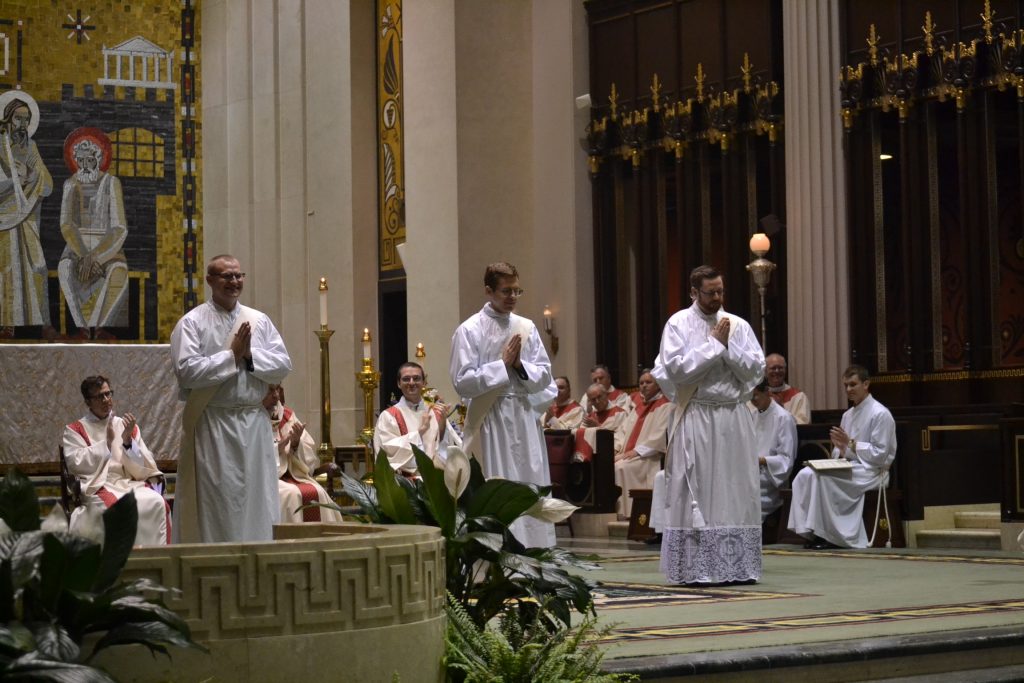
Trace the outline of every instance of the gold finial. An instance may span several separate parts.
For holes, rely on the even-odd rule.
[[[991,9],[990,0],[985,0],[983,13],[979,15],[983,22],[983,28],[985,37],[985,41],[988,45],[992,43],[992,30],[993,24],[992,19],[995,15],[995,11]]]
[[[931,12],[926,10],[925,20],[925,24],[921,27],[924,35],[924,41],[926,48],[926,52],[928,56],[932,56],[934,52],[933,41],[933,36],[935,25],[932,21]]]
[[[877,64],[877,59],[878,51],[877,46],[880,36],[877,35],[875,26],[872,22],[869,27],[869,35],[867,39],[867,43],[869,47],[869,53],[870,61],[873,66]]]
[[[613,121],[617,120],[618,96],[615,82],[612,82],[611,89],[608,99],[610,104],[611,114],[611,120]]]
[[[751,76],[752,66],[749,59],[749,53],[745,52],[743,58],[743,66],[741,67],[742,77],[744,85],[744,92],[749,93],[751,86]]]
[[[365,343],[368,343],[372,341],[369,329],[368,328],[364,328],[361,341]]]
[[[702,104],[703,98],[703,86],[705,78],[702,66],[702,63],[698,63],[696,75],[694,79],[697,86],[697,101]]]
[[[327,291],[328,289],[327,281],[326,277],[320,277],[319,282],[318,291]]]
[[[652,95],[653,109],[654,113],[659,111],[659,95],[661,88],[657,73],[655,73],[653,77],[653,82],[650,88]]]
[[[426,357],[424,345],[422,342],[418,342],[416,346],[415,355],[416,358],[422,358]]]

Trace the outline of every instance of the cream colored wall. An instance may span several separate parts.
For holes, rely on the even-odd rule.
[[[586,91],[587,74],[585,16],[580,2],[538,0],[531,2],[411,2],[404,5],[407,246],[404,253],[407,273],[410,353],[418,340],[427,348],[426,368],[432,384],[448,399],[455,396],[447,377],[450,339],[455,327],[484,304],[483,273],[487,263],[503,259],[517,265],[526,292],[518,311],[540,323],[545,303],[554,309],[561,350],[552,360],[555,373],[582,377],[593,361],[593,301],[577,293],[591,291],[592,271],[590,192],[585,155],[576,143],[587,121],[574,110],[574,97]]]
[[[585,14],[580,2],[489,3],[438,1],[405,3],[403,14],[405,139],[409,355],[423,341],[429,378],[448,400],[456,398],[447,377],[450,339],[455,327],[483,304],[482,272],[489,261],[507,260],[518,265],[527,293],[519,311],[540,322],[544,303],[553,307],[561,347],[553,368],[579,385],[594,359],[590,195],[585,156],[577,144],[587,118],[574,109],[574,98],[587,90]],[[351,443],[363,420],[361,395],[352,381],[361,357],[357,332],[369,326],[377,339],[376,143],[374,33],[373,3],[306,0],[275,4],[245,0],[209,0],[203,4],[204,227],[205,253],[234,252],[250,274],[243,301],[270,314],[284,334],[295,368],[287,383],[289,403],[308,420],[311,432],[319,436],[319,355],[312,331],[318,326],[317,278],[328,276],[331,340],[333,443]],[[392,377],[384,377],[382,390],[391,391]]]
[[[353,25],[372,26],[372,7],[340,0],[294,0],[280,4],[247,0],[205,0],[202,5],[202,110],[204,134],[204,255],[228,252],[237,255],[248,275],[242,302],[270,314],[285,338],[295,368],[286,382],[289,403],[307,420],[311,432],[319,438],[319,351],[313,332],[319,324],[316,284],[320,275],[329,278],[329,326],[337,331],[331,342],[332,434],[335,444],[351,443],[362,420],[362,405],[352,380],[360,353],[356,331],[376,318],[376,285],[365,264],[368,253],[375,254],[374,177],[366,178],[365,169],[375,167],[373,136],[373,55],[371,38],[350,39]]]

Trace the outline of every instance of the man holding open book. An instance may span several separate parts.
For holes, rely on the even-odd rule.
[[[830,438],[833,445],[832,458],[849,463],[849,467],[806,467],[797,474],[792,485],[792,504],[787,527],[809,540],[805,547],[817,549],[840,547],[863,548],[869,545],[862,518],[865,491],[884,488],[888,484],[889,470],[896,453],[895,423],[889,410],[870,395],[870,375],[864,367],[852,364],[843,374],[843,383],[852,407],[843,414],[840,426],[831,428]]]

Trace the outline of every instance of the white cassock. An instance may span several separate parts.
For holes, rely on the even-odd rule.
[[[467,425],[472,414],[474,401],[481,401],[481,406],[494,401],[485,413],[476,435],[464,429],[464,441],[480,462],[485,476],[550,486],[550,474],[546,446],[539,418],[557,394],[547,354],[535,325],[519,315],[498,313],[488,302],[481,310],[462,323],[453,334],[450,362],[450,378],[459,395],[468,400]],[[554,525],[531,517],[521,517],[512,524],[511,529],[516,538],[527,547],[552,547],[555,542]],[[507,368],[502,359],[502,351],[513,333],[522,335],[521,359],[523,376]]]
[[[438,468],[443,468],[448,446],[462,446],[462,440],[452,425],[440,411],[422,401],[414,405],[407,401],[404,396],[396,404],[381,412],[378,418],[374,432],[374,454],[378,453],[382,448],[387,454],[391,465],[396,471],[411,475],[417,473],[417,466],[412,448],[414,445],[424,452],[435,464]],[[422,435],[419,431],[419,426],[427,409],[432,413],[427,429]],[[441,434],[441,424],[445,425]]]
[[[625,439],[624,427],[630,414],[619,406],[610,406],[604,411],[594,411],[588,414],[597,424],[593,427],[581,427],[576,430],[574,440],[575,456],[584,461],[591,461],[597,446],[597,431],[612,431],[614,436],[614,454],[621,452]]]
[[[667,451],[667,431],[674,414],[674,405],[660,393],[647,402],[643,402],[629,416],[623,428],[626,439],[621,452],[636,451],[638,456],[627,460],[620,460],[615,463],[615,481],[622,489],[618,509],[619,514],[627,518],[631,515],[631,500],[628,493],[632,489],[652,489],[655,477],[661,469],[661,457]]]
[[[236,542],[272,540],[272,526],[280,520],[277,484],[277,458],[270,421],[262,402],[271,384],[280,384],[291,369],[291,361],[281,336],[267,315],[239,304],[230,312],[209,301],[193,309],[179,320],[171,334],[171,355],[179,385],[186,400],[186,430],[179,466],[174,509],[174,538],[180,542]],[[236,362],[229,345],[242,321],[251,322],[252,370]],[[212,393],[194,424],[194,456],[189,454],[188,417],[197,392]]]
[[[299,508],[311,502],[330,504],[334,503],[324,488],[311,476],[320,464],[316,443],[308,431],[303,430],[298,447],[292,450],[290,437],[293,427],[300,422],[291,409],[278,403],[270,415],[275,446],[278,456],[278,493],[281,509],[280,520],[284,523],[319,522],[342,522],[343,518],[339,512],[329,508],[313,507],[300,511]]]
[[[754,449],[753,419],[745,403],[764,375],[765,363],[761,347],[747,321],[721,311],[708,317],[696,304],[671,316],[664,329],[660,349],[652,374],[665,394],[682,408],[670,433],[666,469],[661,569],[671,583],[712,583],[758,580],[761,573],[761,532],[757,460],[751,456]],[[732,323],[727,347],[709,335],[719,318],[727,315]]]
[[[813,534],[837,546],[856,548],[867,547],[868,539],[863,522],[864,492],[887,486],[889,469],[895,457],[896,450],[895,423],[890,411],[869,394],[860,404],[849,409],[842,416],[841,427],[856,443],[855,454],[845,449],[845,457],[852,461],[853,469],[845,474],[820,474],[808,466],[800,470],[792,483],[792,503],[787,528],[808,538]],[[837,458],[843,455],[834,447],[832,457]]]
[[[607,397],[610,405],[618,407],[628,412],[633,409],[633,402],[628,392],[612,387],[608,389]],[[589,410],[589,399],[585,392],[579,401],[585,415]]]
[[[135,545],[165,545],[170,542],[170,509],[161,492],[148,487],[146,480],[161,474],[151,453],[143,440],[138,425],[134,430],[129,451],[123,448],[123,418],[112,416],[115,437],[111,448],[107,447],[106,438],[107,420],[98,418],[90,412],[79,420],[66,426],[63,435],[63,446],[69,472],[81,480],[84,505],[72,511],[69,528],[74,531],[87,507],[93,507],[102,512],[129,491],[135,491],[138,515]]]
[[[562,406],[555,405],[551,406],[553,414],[543,426],[547,429],[566,429],[570,430],[579,428],[585,416],[585,411],[578,402],[570,400],[569,402]],[[548,414],[546,413],[541,417],[542,423]]]
[[[768,407],[762,412],[751,404],[755,427],[755,458],[765,457],[766,465],[759,465],[761,500],[761,515],[763,520],[782,505],[780,490],[788,481],[796,456],[798,441],[795,417],[775,401],[770,401]]]
[[[785,384],[777,389],[769,387],[769,392],[774,401],[778,403],[793,416],[798,424],[809,424],[811,420],[811,410],[809,400],[805,393],[787,384]]]

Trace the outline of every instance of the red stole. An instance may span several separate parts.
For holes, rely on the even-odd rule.
[[[570,401],[563,406],[559,406],[556,404],[552,404],[552,410],[553,414],[556,418],[560,418],[564,414],[573,409],[580,407],[580,404],[575,401]]]
[[[771,397],[783,406],[800,392],[797,388],[791,386],[787,389],[779,392],[769,392]]]

